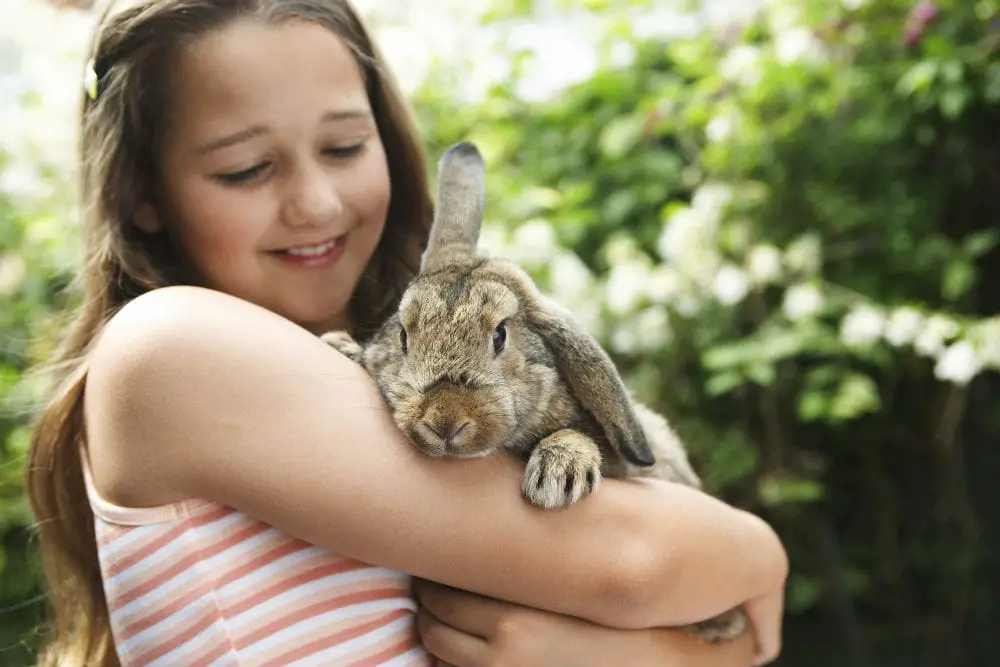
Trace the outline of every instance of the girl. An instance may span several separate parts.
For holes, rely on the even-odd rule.
[[[418,455],[396,429],[365,372],[321,343],[316,334],[343,327],[364,338],[389,313],[415,272],[432,213],[423,155],[403,102],[358,17],[344,0],[134,0],[111,7],[99,24],[82,118],[82,170],[87,216],[83,306],[56,360],[57,382],[33,435],[28,481],[55,612],[55,635],[41,662],[53,665],[429,665],[435,659],[459,667],[490,665],[744,665],[776,657],[787,559],[774,533],[763,522],[692,489],[656,482],[613,482],[569,512],[537,512],[519,496],[520,464],[503,455],[475,461],[441,461]],[[743,602],[751,612],[756,636],[713,648],[666,628],[707,618]],[[419,611],[404,572],[419,577]]]

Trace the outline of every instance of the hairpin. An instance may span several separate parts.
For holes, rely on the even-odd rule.
[[[96,100],[98,91],[98,79],[95,68],[95,63],[94,59],[90,59],[87,64],[84,79],[84,89],[91,101]]]

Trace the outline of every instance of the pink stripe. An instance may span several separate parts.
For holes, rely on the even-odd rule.
[[[260,667],[281,667],[294,661],[299,660],[319,652],[339,645],[385,626],[398,619],[406,616],[409,612],[405,610],[400,610],[391,613],[380,619],[366,623],[314,640],[285,653],[277,658],[263,663]]]

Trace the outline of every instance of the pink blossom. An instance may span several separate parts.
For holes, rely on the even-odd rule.
[[[940,10],[934,2],[924,1],[915,6],[910,17],[923,26],[925,26],[932,22],[939,16]]]

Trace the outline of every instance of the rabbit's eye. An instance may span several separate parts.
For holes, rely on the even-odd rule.
[[[507,337],[506,322],[502,321],[497,327],[492,334],[493,346],[495,354],[502,352],[506,345]]]
[[[400,342],[402,350],[404,354],[407,352],[408,346],[408,338],[406,330],[404,327],[400,327]]]

